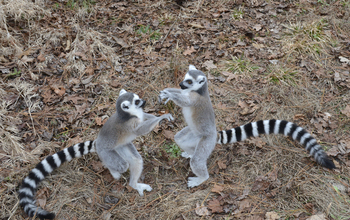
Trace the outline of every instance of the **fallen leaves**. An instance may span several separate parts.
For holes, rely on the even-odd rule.
[[[341,113],[345,115],[349,118],[350,118],[350,105],[347,105],[342,111],[341,109]]]
[[[186,55],[190,55],[197,50],[194,49],[194,46],[190,46],[192,47],[188,47],[187,50],[185,50],[183,54]]]
[[[213,60],[210,60],[206,61],[201,65],[208,70],[212,69],[216,69],[218,67],[213,63],[214,61]]]

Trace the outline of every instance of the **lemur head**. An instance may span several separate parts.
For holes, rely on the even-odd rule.
[[[119,94],[116,105],[118,115],[119,115],[122,120],[127,120],[134,117],[137,117],[143,120],[143,108],[147,102],[141,99],[140,99],[138,95],[133,93],[127,92],[126,90],[122,89]]]
[[[202,95],[203,95],[203,93],[207,91],[207,79],[205,75],[202,71],[197,70],[194,65],[189,65],[189,71],[186,73],[184,81],[183,80],[180,84],[181,89],[183,90],[194,91]]]

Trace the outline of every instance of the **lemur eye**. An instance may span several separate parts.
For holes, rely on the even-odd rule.
[[[136,100],[135,103],[137,105],[141,104],[140,103],[140,100]]]
[[[192,80],[186,80],[186,81],[190,86],[192,84]]]

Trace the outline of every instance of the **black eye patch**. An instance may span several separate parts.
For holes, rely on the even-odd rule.
[[[192,83],[192,80],[186,80],[186,83],[190,85],[192,85],[193,81]]]
[[[136,100],[135,103],[135,105],[139,105],[140,104],[140,100]]]

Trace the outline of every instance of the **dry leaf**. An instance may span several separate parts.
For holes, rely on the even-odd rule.
[[[187,47],[187,51],[186,49],[183,54],[186,55],[190,55],[194,52],[196,51],[192,45],[191,47]]]
[[[218,161],[218,165],[220,169],[226,169],[226,167],[227,167],[225,163],[227,162],[225,161],[220,161],[222,160]]]
[[[213,188],[212,187],[211,192],[219,193],[220,194],[224,188],[225,187],[215,184]]]
[[[219,213],[223,212],[223,208],[220,204],[219,200],[217,199],[212,199],[214,200],[210,200],[208,203],[208,208],[210,208],[211,209],[213,213]]]
[[[75,105],[75,109],[76,108],[78,113],[80,114],[84,113],[85,109],[87,108],[87,104],[85,103],[84,102],[81,106],[79,105]]]
[[[334,81],[337,82],[342,80],[339,73],[337,72],[335,72],[334,75]]]
[[[266,220],[275,220],[280,218],[280,217],[276,212],[272,211],[273,212],[267,212],[265,216],[266,218]]]
[[[205,62],[204,62],[202,66],[209,70],[212,69],[216,69],[217,67],[218,66],[214,65],[213,60],[209,60]]]
[[[335,156],[334,157],[338,155],[340,153],[338,148],[339,147],[335,146],[333,147],[329,150],[327,151],[327,155],[331,156]]]
[[[239,106],[244,109],[244,108],[248,108],[250,106],[244,101],[239,100],[238,105]]]
[[[350,64],[350,60],[344,57],[340,56],[339,55],[340,62]]]
[[[347,105],[344,110],[343,110],[340,112],[350,118],[350,105]]]
[[[203,206],[202,208],[199,204],[198,202],[196,205],[197,208],[195,210],[196,214],[200,216],[209,216],[210,214],[209,209],[208,211],[207,207]]]
[[[326,216],[324,215],[326,214],[321,213],[319,214],[313,215],[310,217],[305,220],[327,220]]]
[[[175,135],[173,131],[165,130],[163,130],[163,135],[168,139],[173,140],[174,139],[174,135]]]
[[[34,61],[34,58],[28,58],[26,55],[22,57],[21,61],[24,63],[29,63]]]
[[[253,29],[257,30],[255,31],[260,31],[262,28],[263,27],[259,24],[257,24],[253,26]]]
[[[247,211],[251,206],[251,200],[247,199],[245,199],[239,202],[239,209],[242,213],[242,211]]]
[[[63,96],[64,95],[66,91],[64,87],[62,86],[52,86],[53,89],[55,93],[59,95],[59,96]]]
[[[104,171],[102,162],[100,161],[92,161],[91,164],[92,168],[94,171],[99,173],[100,172]]]
[[[37,201],[40,207],[44,209],[46,204],[46,198],[39,198],[41,199],[37,199]]]
[[[45,61],[45,58],[43,54],[41,52],[37,58],[38,61],[41,62]]]
[[[96,124],[100,126],[102,125],[102,118],[100,117],[96,117],[95,120]]]
[[[225,76],[228,76],[227,80],[229,83],[232,79],[236,79],[237,81],[237,76],[235,74],[225,71],[224,71],[221,73]]]

